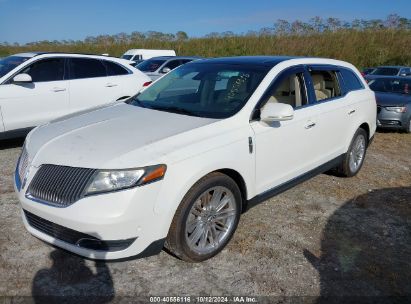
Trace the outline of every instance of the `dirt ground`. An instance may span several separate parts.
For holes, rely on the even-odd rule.
[[[411,301],[411,135],[392,132],[377,133],[367,155],[365,165],[358,176],[348,179],[323,174],[259,205],[243,214],[238,228],[233,239],[224,251],[211,260],[198,264],[185,263],[176,259],[165,252],[149,258],[125,262],[107,263],[88,261],[54,248],[31,236],[23,227],[18,203],[13,192],[12,177],[14,166],[21,149],[21,141],[0,142],[0,296],[34,296],[29,301],[41,302],[41,296],[98,296],[96,302],[101,303],[136,297],[144,295],[166,296],[225,295],[271,296],[266,303],[302,300],[309,303],[331,303],[318,296],[377,296],[395,296],[396,301]]]

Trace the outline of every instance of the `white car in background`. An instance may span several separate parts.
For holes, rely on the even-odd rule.
[[[164,50],[158,49],[160,50],[152,49],[131,49],[127,51],[121,56],[121,58],[126,60],[131,64],[137,64],[143,61],[154,57],[163,56],[176,56],[176,52],[173,50]]]
[[[23,136],[32,128],[50,121],[61,116],[125,99],[136,94],[146,85],[150,83],[150,78],[121,59],[103,56],[76,54],[54,53],[37,53],[33,52],[13,55],[0,60],[0,139]]]
[[[376,109],[375,96],[355,67],[345,62],[330,59],[279,57],[234,57],[198,60],[183,65],[165,75],[126,103],[117,104],[67,119],[62,119],[37,128],[28,135],[15,172],[15,189],[22,206],[22,218],[27,229],[40,239],[83,256],[96,259],[119,259],[137,255],[141,257],[158,253],[165,246],[182,260],[198,262],[212,257],[222,250],[235,232],[242,211],[315,175],[335,167],[342,176],[355,176],[362,167],[368,145],[376,130]]]

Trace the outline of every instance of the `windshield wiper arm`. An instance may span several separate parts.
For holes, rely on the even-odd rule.
[[[169,106],[171,107],[149,107],[155,110],[165,111],[168,112],[180,114],[193,116],[197,116],[195,113],[195,112],[188,110],[184,108],[178,107],[173,107]]]

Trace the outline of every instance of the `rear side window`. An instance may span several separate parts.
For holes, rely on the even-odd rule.
[[[107,75],[110,76],[126,75],[129,74],[128,70],[116,63],[109,61],[103,61],[105,66],[106,66],[107,71]]]
[[[341,71],[340,72],[343,79],[344,85],[347,92],[363,89],[364,87],[360,80],[358,78],[352,71],[345,69],[341,69]]]
[[[25,73],[29,74],[34,82],[39,82],[58,81],[64,79],[64,58],[49,58],[51,59],[46,59],[38,61],[34,63],[22,71],[21,73]]]
[[[164,66],[171,69],[169,70],[172,70],[177,67],[181,65],[182,64],[180,60],[174,60],[170,61]]]
[[[93,77],[103,77],[107,76],[106,69],[102,62],[98,59],[76,58],[70,58],[70,79],[95,78]]]
[[[342,96],[341,90],[336,71],[316,69],[317,70],[311,70],[310,73],[314,89],[315,96],[317,102]]]

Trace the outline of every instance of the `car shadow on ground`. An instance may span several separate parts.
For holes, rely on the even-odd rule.
[[[0,150],[4,150],[13,148],[22,147],[24,143],[25,138],[15,138],[17,139],[12,139],[0,140]]]
[[[109,303],[114,299],[115,293],[112,278],[108,267],[104,261],[94,261],[94,267],[88,267],[84,259],[80,257],[59,249],[55,249],[49,254],[52,261],[51,267],[39,270],[36,274],[32,282],[32,296],[35,303]]]
[[[304,254],[307,259],[319,272],[321,284],[321,295],[317,303],[340,303],[345,300],[357,303],[411,303],[411,187],[404,187],[375,190],[357,197],[345,203],[342,207],[335,211],[329,219],[323,233],[321,245],[321,256],[317,257],[308,250],[304,250]]]

